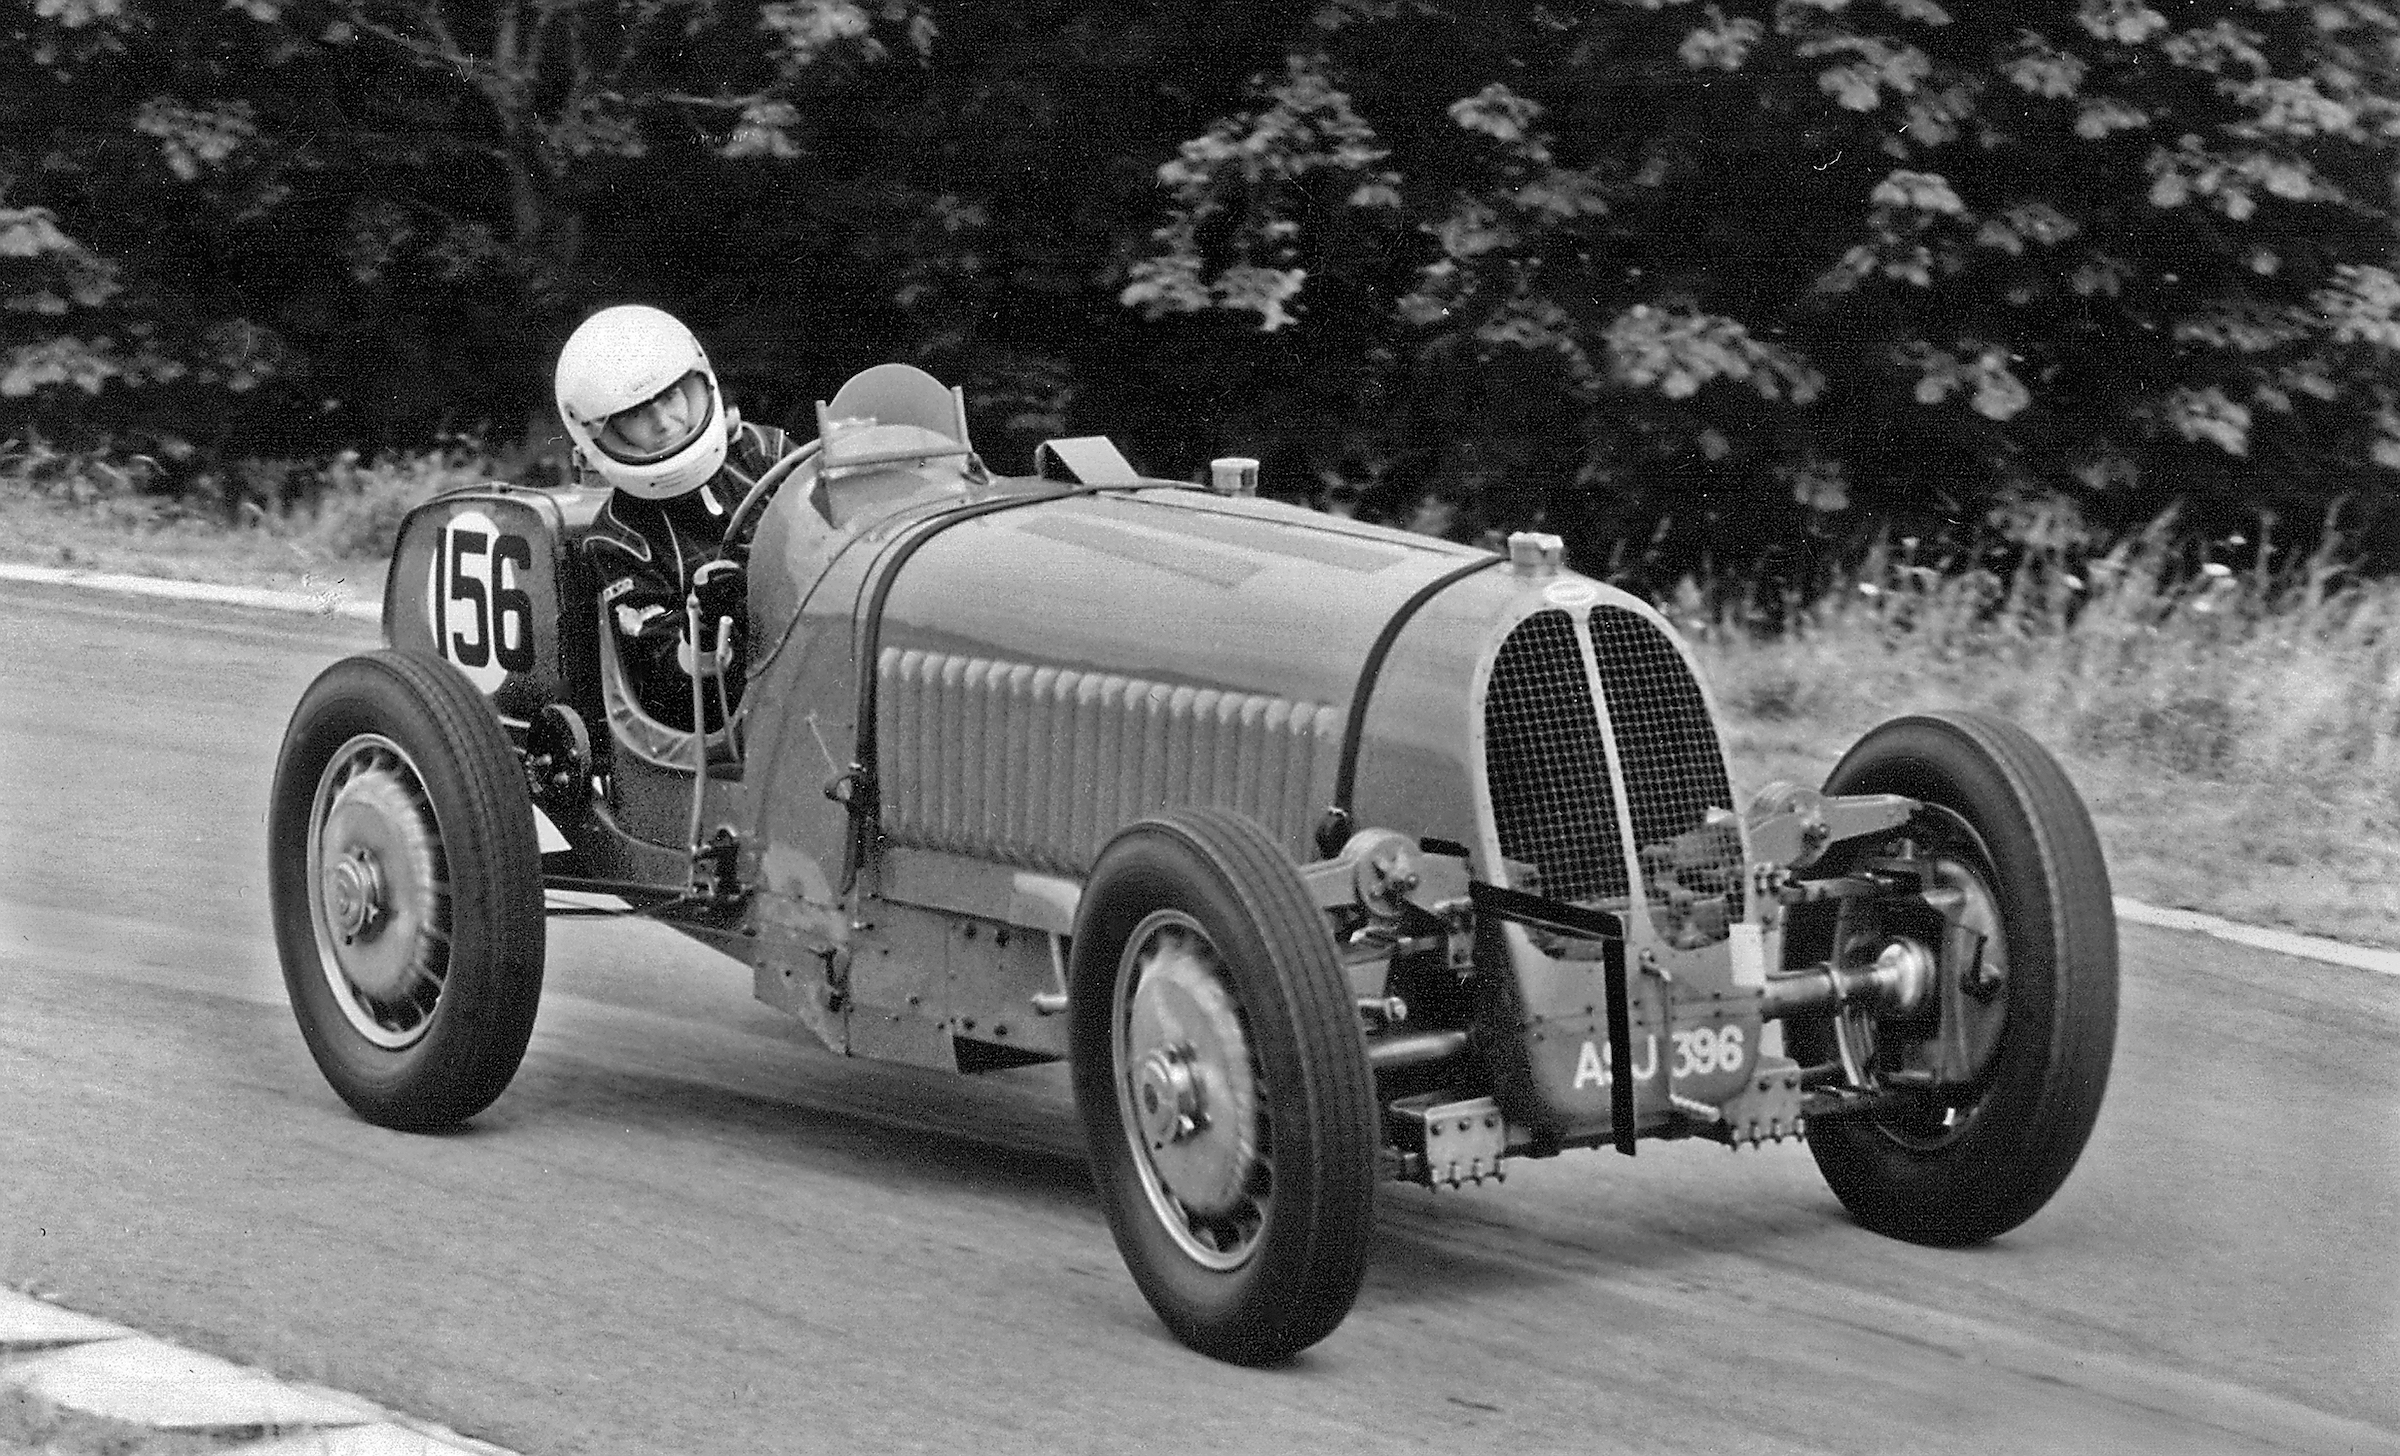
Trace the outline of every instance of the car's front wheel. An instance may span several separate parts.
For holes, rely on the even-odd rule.
[[[1288,858],[1253,821],[1214,810],[1178,810],[1131,825],[1106,846],[1087,886],[1073,951],[1071,1051],[1075,1092],[1104,1206],[1121,1252],[1141,1291],[1172,1332],[1199,1352],[1246,1365],[1283,1360],[1326,1336],[1346,1317],[1360,1286],[1371,1236],[1379,1138],[1372,1077],[1349,991],[1329,929]]]
[[[1808,1144],[1829,1185],[1861,1225],[1911,1242],[1956,1247],[1991,1239],[2032,1217],[2065,1181],[2095,1124],[2112,1061],[2118,993],[2117,945],[2109,876],[2088,813],[2059,765],[2023,729],[1984,713],[1934,713],[1893,720],[1871,731],[1838,763],[1826,786],[1829,794],[1895,793],[1921,801],[1919,814],[1885,837],[1842,845],[1827,868],[1874,866],[1915,875],[1921,893],[1839,901],[1837,914],[1798,918],[1786,943],[1846,958],[1915,954],[1934,971],[1933,993],[1919,1010],[1883,1016],[1861,1007],[1794,1021],[1786,1026],[1792,1049],[1803,1061],[1841,1065],[1846,1081],[1882,1091],[1882,1109],[1869,1115],[1810,1119]],[[1945,1069],[1938,1080],[1917,1069],[1929,1058]]]
[[[540,993],[546,940],[538,841],[522,770],[491,707],[454,668],[426,654],[386,650],[343,659],[317,677],[294,712],[278,761],[269,810],[270,898],[280,959],[302,1036],[329,1083],[363,1118],[388,1127],[419,1131],[459,1123],[490,1105],[510,1081],[526,1049]]]

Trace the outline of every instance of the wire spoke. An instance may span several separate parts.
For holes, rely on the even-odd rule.
[[[311,822],[308,861],[319,958],[329,990],[352,1027],[377,1046],[394,1051],[414,1044],[430,1030],[446,980],[454,941],[449,915],[453,899],[436,816],[422,778],[398,746],[380,735],[364,734],[341,746],[321,775]]]

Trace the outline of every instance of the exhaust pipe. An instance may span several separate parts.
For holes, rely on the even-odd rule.
[[[1428,1030],[1369,1040],[1367,1044],[1370,1067],[1377,1072],[1430,1065],[1452,1059],[1465,1051],[1468,1044],[1468,1033],[1462,1030]]]

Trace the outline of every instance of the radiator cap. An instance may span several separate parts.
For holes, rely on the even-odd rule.
[[[1508,551],[1511,567],[1517,573],[1530,576],[1544,576],[1556,574],[1562,568],[1564,543],[1560,536],[1548,533],[1522,531],[1509,534]]]
[[[1210,489],[1215,493],[1227,496],[1256,496],[1260,470],[1260,460],[1248,457],[1219,457],[1210,462]]]

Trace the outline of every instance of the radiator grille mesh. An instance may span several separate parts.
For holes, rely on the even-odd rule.
[[[1495,659],[1484,706],[1486,776],[1502,855],[1537,866],[1541,875],[1540,892],[1557,899],[1623,901],[1629,892],[1617,821],[1617,805],[1587,675],[1570,616],[1547,609],[1528,617],[1511,632]]]
[[[1672,939],[1712,940],[1723,933],[1712,911],[1703,909],[1696,920],[1686,915],[1695,900],[1720,902],[1729,918],[1741,915],[1743,856],[1738,833],[1729,825],[1711,833],[1704,830],[1711,808],[1733,809],[1733,797],[1719,741],[1698,685],[1673,642],[1650,619],[1624,608],[1604,605],[1592,611],[1588,628],[1623,772],[1647,898],[1654,908],[1674,911],[1659,928]]]

